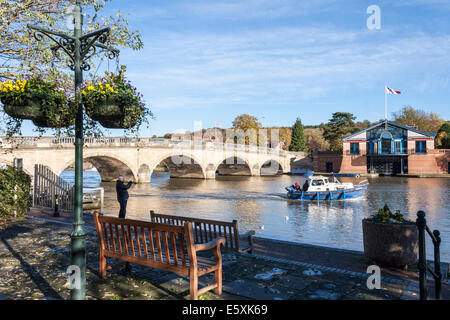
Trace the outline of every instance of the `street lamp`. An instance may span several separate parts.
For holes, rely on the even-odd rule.
[[[60,49],[66,53],[70,59],[69,68],[74,71],[75,77],[75,96],[78,103],[75,127],[75,214],[71,235],[71,265],[76,267],[75,275],[79,270],[80,282],[76,281],[81,285],[71,288],[71,300],[84,300],[86,291],[86,234],[84,227],[82,202],[83,194],[83,107],[81,99],[80,89],[83,79],[83,71],[88,71],[90,68],[88,60],[97,53],[97,48],[106,51],[108,59],[113,59],[118,57],[119,51],[105,45],[108,39],[110,29],[106,28],[90,33],[84,35],[82,30],[83,20],[81,5],[81,0],[77,0],[74,12],[74,31],[73,36],[41,28],[37,26],[28,25],[28,28],[34,30],[34,36],[37,41],[42,41],[45,36],[57,44],[50,49],[55,54]]]

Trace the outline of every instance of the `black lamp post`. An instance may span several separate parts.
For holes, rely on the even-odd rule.
[[[75,77],[75,93],[77,104],[77,111],[75,127],[75,214],[71,236],[71,265],[78,267],[80,279],[79,286],[71,289],[71,300],[85,300],[86,282],[85,272],[86,270],[86,234],[84,227],[82,202],[83,196],[83,107],[81,99],[80,89],[83,79],[83,71],[88,71],[90,67],[87,61],[96,54],[98,49],[106,51],[108,58],[113,59],[118,56],[119,51],[105,45],[111,29],[107,28],[83,35],[82,29],[83,19],[81,5],[81,0],[77,0],[74,15],[74,31],[73,36],[41,28],[36,26],[28,25],[28,28],[34,30],[34,37],[39,41],[43,40],[44,36],[49,38],[57,44],[52,49],[53,54],[61,49],[67,54],[70,60],[69,67],[74,71]]]

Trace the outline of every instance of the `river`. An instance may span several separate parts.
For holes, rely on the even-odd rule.
[[[165,214],[191,216],[230,221],[234,219],[238,220],[240,230],[256,230],[257,236],[303,243],[363,251],[361,220],[375,212],[387,202],[392,211],[399,209],[407,218],[415,220],[417,211],[424,209],[429,227],[440,230],[442,238],[441,251],[441,260],[450,263],[450,179],[442,178],[417,178],[383,177],[369,179],[369,186],[366,196],[359,200],[324,202],[288,200],[283,188],[296,182],[303,183],[302,177],[285,175],[273,177],[219,177],[215,180],[181,179],[170,179],[168,173],[153,174],[151,183],[133,185],[129,192],[130,196],[127,209],[127,218],[148,219],[149,210]],[[105,190],[104,214],[118,215],[119,206],[116,200],[115,183],[101,183],[100,177],[96,171],[84,171],[84,185],[90,187],[102,186]],[[73,171],[65,171],[61,176],[73,184]],[[431,239],[427,238],[427,256],[432,259]],[[363,179],[341,178],[343,182],[358,182]]]

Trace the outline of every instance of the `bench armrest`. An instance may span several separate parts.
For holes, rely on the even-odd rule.
[[[255,235],[257,233],[253,230],[248,231],[243,233],[238,234],[243,237],[250,237]]]
[[[239,235],[243,237],[247,237],[248,247],[249,245],[248,249],[245,249],[245,252],[252,253],[253,249],[253,236],[257,233],[253,230],[251,230],[240,234]]]
[[[199,251],[203,251],[212,249],[216,247],[220,246],[220,244],[225,244],[225,239],[224,237],[220,237],[212,240],[206,243],[203,243],[194,245],[194,248],[196,252]]]

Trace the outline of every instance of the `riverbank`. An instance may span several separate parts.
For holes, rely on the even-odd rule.
[[[210,292],[201,297],[206,300],[225,299],[352,299],[418,299],[417,275],[413,269],[409,271],[382,269],[382,288],[378,290],[369,290],[366,285],[367,275],[366,270],[369,263],[361,253],[348,250],[342,250],[267,239],[255,237],[255,251],[251,255],[245,254],[224,253],[225,264],[223,274],[224,294],[220,297]],[[69,263],[70,233],[71,228],[70,215],[63,215],[57,220],[45,213],[32,210],[28,219],[3,225],[0,234],[0,262],[3,267],[0,270],[0,299],[68,299],[69,290],[65,286],[65,269]],[[170,273],[134,265],[131,273],[125,273],[123,269],[112,269],[104,280],[98,277],[97,237],[90,215],[85,215],[87,235],[87,299],[151,299],[155,300],[176,299],[187,299],[189,283],[186,278]],[[445,299],[450,299],[450,286],[447,279],[443,286]],[[201,281],[202,286],[210,279],[206,278]]]

